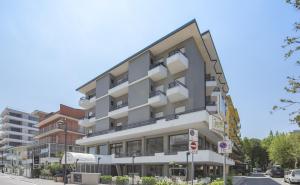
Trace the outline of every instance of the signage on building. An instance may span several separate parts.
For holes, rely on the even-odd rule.
[[[222,118],[220,118],[215,115],[209,115],[209,129],[215,132],[222,133],[220,134],[224,133],[224,121],[222,121]]]
[[[189,129],[189,152],[194,153],[192,154],[196,154],[198,150],[198,130],[194,129]]]
[[[232,153],[232,144],[231,140],[222,140],[224,141],[219,141],[218,144],[218,153],[229,154],[227,153]]]
[[[39,156],[34,156],[34,164],[39,164],[40,160],[39,162],[40,159]]]

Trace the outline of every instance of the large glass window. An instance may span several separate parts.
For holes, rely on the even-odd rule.
[[[146,146],[147,154],[152,155],[156,153],[160,153],[163,152],[163,137],[159,137],[155,138],[150,138],[146,140]]]
[[[97,151],[96,147],[89,147],[88,149],[88,153],[91,154],[96,154],[96,149]]]
[[[188,149],[188,134],[183,134],[179,135],[174,135],[169,137],[169,145],[170,151],[171,153],[175,152],[173,153],[180,151],[187,151]]]
[[[111,144],[110,147],[110,154],[114,154],[119,155],[122,153],[122,143],[118,143],[114,144]]]
[[[100,155],[107,155],[108,153],[108,146],[106,145],[99,145]]]
[[[141,154],[141,140],[137,140],[135,141],[128,141],[127,143],[127,147],[128,155],[131,156],[134,154],[139,155],[137,154]]]

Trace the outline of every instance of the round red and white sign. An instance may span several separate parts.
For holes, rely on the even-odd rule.
[[[197,146],[196,142],[191,142],[190,147],[193,151],[194,150],[198,147]]]

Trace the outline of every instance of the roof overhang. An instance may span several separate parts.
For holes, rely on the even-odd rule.
[[[194,38],[197,46],[205,61],[206,62],[212,62],[213,58],[210,55],[213,51],[217,57],[216,50],[212,51],[206,45],[204,41],[203,37],[206,37],[206,34],[202,35],[195,19],[189,22],[165,36],[136,53],[110,69],[76,89],[78,92],[85,93],[92,89],[96,87],[96,80],[102,77],[116,69],[116,68],[125,64],[128,65],[128,62],[133,59],[148,51],[150,51],[153,55],[157,55],[174,46],[190,38]],[[228,92],[228,88],[225,77],[223,73],[222,68],[219,62],[216,66],[217,71],[222,74],[221,76],[222,82],[226,83],[226,88]],[[217,59],[219,61],[218,56]]]
[[[48,117],[40,122],[35,126],[40,127],[56,119],[63,118],[69,119],[77,121],[79,120],[62,114],[56,113],[54,114],[49,117]]]

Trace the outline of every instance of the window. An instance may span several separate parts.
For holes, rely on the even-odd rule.
[[[122,105],[123,101],[122,100],[118,100],[120,101],[117,101],[116,105],[118,106]]]
[[[134,141],[128,141],[127,143],[127,147],[128,155],[131,156],[134,154],[140,154],[141,152],[141,140],[138,140]]]
[[[99,151],[100,149],[99,154],[102,155],[107,155],[108,153],[108,149],[107,145],[103,144],[104,145],[99,145]]]
[[[9,115],[15,117],[22,118],[22,114],[15,113],[13,112],[9,112]]]
[[[115,144],[111,144],[110,147],[110,154],[114,154],[118,155],[122,153],[122,147],[123,149],[122,144],[123,143],[117,143]]]
[[[163,152],[163,137],[159,137],[157,138],[150,138],[146,140],[146,146],[147,154],[148,154],[152,155],[156,153],[160,153]]]
[[[171,153],[179,151],[187,151],[188,149],[188,134],[180,134],[182,135],[177,135],[169,136],[169,148]]]
[[[88,153],[91,154],[96,154],[96,147],[88,147]]]
[[[176,114],[179,113],[185,112],[185,106],[181,106],[176,108],[175,107],[175,112]]]
[[[154,114],[154,118],[160,118],[164,116],[163,112],[159,112]]]

